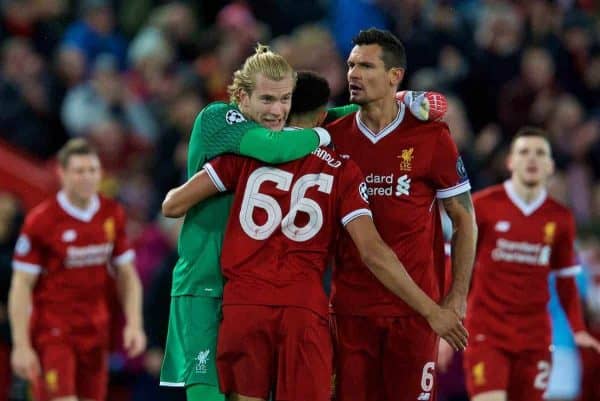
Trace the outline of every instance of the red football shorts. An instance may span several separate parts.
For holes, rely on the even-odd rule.
[[[268,399],[271,391],[275,387],[275,399],[289,401],[329,401],[331,396],[332,354],[332,347],[328,320],[307,309],[292,307],[278,307],[251,305],[230,305],[223,307],[223,319],[219,332],[217,351],[217,368],[222,392],[226,394],[235,393],[246,396]]]
[[[335,322],[337,327],[334,341],[336,357],[336,401],[413,401],[420,400],[427,401],[435,399],[435,363],[437,359],[438,337],[430,328],[425,319],[421,317],[377,317],[345,316],[335,315]]]
[[[80,399],[86,399],[98,401],[105,401],[108,381],[108,350],[103,347],[82,351],[65,342],[48,343],[35,347],[42,367],[42,375],[39,380],[34,386],[37,400],[43,401],[61,397],[76,395]]]
[[[508,399],[512,401],[543,401],[543,395],[547,388],[551,366],[551,353],[549,349],[533,350],[511,353],[485,343],[472,341],[466,349],[464,355],[464,365],[467,388],[471,397],[485,392],[503,390],[507,392]]]

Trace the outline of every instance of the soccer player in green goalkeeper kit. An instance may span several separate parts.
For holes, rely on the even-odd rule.
[[[219,260],[224,232],[232,202],[232,194],[223,194],[196,205],[187,212],[180,235],[178,248],[179,258],[174,268],[168,334],[160,381],[163,386],[185,387],[188,401],[224,401],[224,395],[219,392],[215,361],[218,328],[221,318],[221,306],[223,283]],[[330,140],[328,132],[322,128],[282,131],[289,113],[296,74],[283,57],[270,51],[268,47],[259,45],[255,54],[249,57],[240,70],[236,71],[229,89],[231,103],[215,102],[203,109],[196,119],[191,136],[188,153],[188,178],[192,177],[209,160],[220,154],[231,153],[252,157],[268,163],[276,164],[298,159],[309,154],[319,146],[328,144]],[[437,118],[436,114],[426,112],[426,98],[407,97],[412,103],[411,111],[422,119]],[[356,105],[331,110],[328,120],[356,110]]]

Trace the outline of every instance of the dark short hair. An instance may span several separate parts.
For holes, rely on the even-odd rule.
[[[76,155],[94,155],[98,156],[97,152],[89,143],[86,139],[82,138],[76,138],[68,140],[58,152],[57,157],[58,161],[63,168],[67,167],[71,156]]]
[[[393,34],[389,31],[375,28],[370,28],[366,30],[362,30],[353,38],[352,43],[359,46],[366,45],[376,44],[380,46],[382,50],[382,59],[386,69],[395,68],[399,68],[406,69],[407,63],[406,51],[401,41]]]
[[[516,141],[520,138],[525,137],[538,137],[544,139],[548,144],[551,147],[550,137],[547,131],[541,128],[533,126],[523,126],[516,132],[511,141],[509,148],[512,150]]]
[[[306,71],[300,71],[297,75],[297,80],[292,97],[292,103],[290,111],[290,115],[302,114],[315,111],[320,107],[325,106],[329,100],[330,94],[330,88],[327,80],[314,72]]]

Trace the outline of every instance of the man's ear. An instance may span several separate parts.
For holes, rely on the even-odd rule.
[[[405,71],[403,68],[392,67],[389,71],[390,83],[396,88],[398,88],[404,77]]]
[[[238,105],[241,108],[247,109],[249,105],[250,96],[245,90],[240,88],[237,93]]]

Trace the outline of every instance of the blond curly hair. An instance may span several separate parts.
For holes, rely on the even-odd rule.
[[[239,103],[240,92],[243,91],[250,95],[255,87],[256,81],[256,75],[260,73],[270,80],[280,81],[291,74],[295,85],[297,75],[291,66],[282,56],[271,51],[269,47],[258,43],[254,55],[248,57],[241,68],[234,72],[232,84],[228,86],[228,92],[232,103]]]

